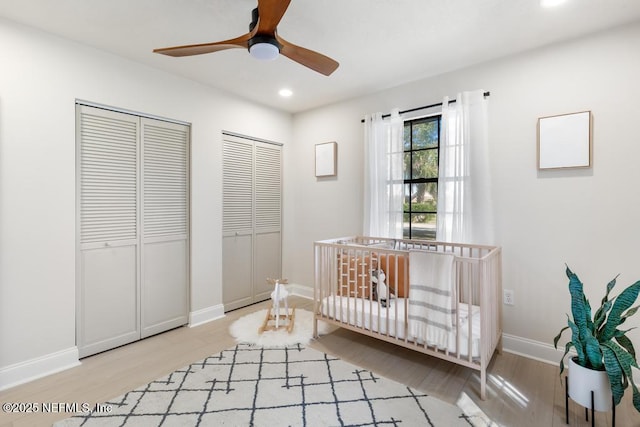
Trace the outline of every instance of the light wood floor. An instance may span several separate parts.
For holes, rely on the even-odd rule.
[[[506,426],[565,426],[564,389],[559,379],[557,367],[505,352],[494,356],[489,374],[488,397],[486,401],[479,400],[479,377],[476,371],[423,355],[419,353],[348,331],[339,329],[311,343],[311,347],[360,366],[454,404],[462,392],[466,393],[498,424]],[[227,332],[230,324],[239,317],[265,307],[266,302],[227,313],[226,318],[193,328],[184,327],[97,355],[83,359],[81,366],[0,392],[0,402],[54,402],[71,403],[76,402],[101,403],[182,367],[233,346],[234,341]],[[46,426],[72,414],[8,414],[0,412],[0,426]],[[640,426],[640,416],[632,406],[630,392],[617,409],[616,426]],[[570,402],[570,426],[591,426],[585,419],[584,409]],[[596,413],[596,426],[611,426],[610,414]],[[312,309],[312,301],[293,297],[295,307]]]

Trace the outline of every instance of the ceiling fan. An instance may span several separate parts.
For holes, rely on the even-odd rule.
[[[280,54],[298,63],[324,75],[328,76],[334,72],[339,66],[338,62],[326,56],[316,52],[290,43],[277,34],[277,27],[292,0],[258,0],[258,7],[252,11],[252,20],[249,26],[249,32],[236,38],[217,42],[155,49],[153,52],[176,57],[189,56],[216,52],[234,48],[243,48],[248,49],[251,55],[259,59],[267,60],[274,59]]]

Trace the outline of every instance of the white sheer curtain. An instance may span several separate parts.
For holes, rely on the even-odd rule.
[[[494,244],[494,238],[489,160],[487,109],[488,102],[484,96],[484,90],[459,93],[455,103],[449,104],[448,96],[443,99],[439,167],[437,221],[437,240],[441,241],[486,244]]]
[[[364,236],[402,238],[403,210],[403,122],[396,108],[389,119],[383,119],[381,112],[365,116],[365,142],[364,146],[365,162],[364,216]]]

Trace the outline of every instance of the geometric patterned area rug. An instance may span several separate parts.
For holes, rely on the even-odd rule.
[[[377,426],[381,425],[424,426],[473,426],[472,420],[459,408],[326,354],[301,345],[282,348],[267,348],[240,344],[232,348],[193,364],[107,402],[111,410],[98,413],[81,413],[56,423],[56,427],[79,426],[269,426]]]

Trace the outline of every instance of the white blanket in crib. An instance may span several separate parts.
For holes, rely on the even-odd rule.
[[[454,255],[424,251],[409,251],[409,276],[410,280],[408,310],[408,335],[422,341],[433,343],[439,347],[447,348],[450,334],[453,329],[456,315],[454,276],[453,269]]]

